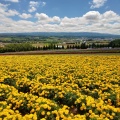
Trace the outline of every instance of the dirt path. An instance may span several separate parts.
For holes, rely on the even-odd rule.
[[[53,54],[90,54],[105,53],[120,53],[120,49],[73,49],[67,50],[68,49],[64,50],[51,50],[37,51],[32,51],[18,52],[12,52],[0,53],[0,55],[38,55]]]

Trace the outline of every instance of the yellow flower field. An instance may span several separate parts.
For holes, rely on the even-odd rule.
[[[0,120],[120,120],[120,55],[35,55],[19,56],[0,56]]]

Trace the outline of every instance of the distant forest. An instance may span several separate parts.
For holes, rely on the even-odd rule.
[[[3,47],[0,47],[0,53],[11,52],[15,52],[26,51],[30,51],[45,50],[50,50],[65,49],[80,49],[95,48],[93,49],[97,48],[95,49],[100,48],[120,48],[120,39],[116,39],[112,41],[108,44],[100,44],[92,43],[91,45],[85,44],[87,43],[77,44],[69,45],[69,43],[66,47],[63,45],[59,46],[58,44],[50,43],[52,44],[42,46],[42,47],[33,46],[31,43],[12,43],[8,44]]]

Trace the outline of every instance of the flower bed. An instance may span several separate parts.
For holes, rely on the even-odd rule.
[[[27,56],[0,56],[0,115],[0,119],[9,120],[29,120],[27,119],[36,120],[62,120],[60,119],[67,120],[104,120],[119,120],[120,118],[120,59],[120,55],[99,55],[101,56],[95,55],[40,55],[42,56],[37,55],[35,56],[29,55]]]

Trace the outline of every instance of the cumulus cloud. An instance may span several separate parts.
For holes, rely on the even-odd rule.
[[[82,16],[74,17],[70,18],[66,16],[62,18],[61,18],[57,16],[52,16],[52,17],[44,13],[36,13],[33,15],[27,13],[23,13],[21,14],[14,10],[10,10],[6,7],[8,7],[8,5],[0,4],[0,32],[40,32],[46,31],[47,32],[102,32],[116,34],[120,34],[120,15],[119,15],[113,11],[107,11],[103,13],[101,13],[97,11],[90,11],[86,13]],[[16,15],[22,18],[23,19],[27,19],[31,17],[33,17],[34,21],[26,20],[15,20],[11,17],[9,16],[13,16]]]
[[[34,1],[30,1],[29,3],[29,7],[30,7],[28,11],[30,12],[34,12],[38,9],[35,9],[38,7],[39,3]]]
[[[4,14],[7,16],[12,16],[19,15],[19,12],[15,10],[9,10]]]
[[[52,19],[53,22],[57,22],[57,23],[61,21],[61,20],[58,16],[54,16]]]
[[[29,7],[31,8],[27,11],[31,12],[35,12],[37,9],[34,7]]]
[[[2,13],[7,10],[7,6],[9,5],[0,3],[0,13]]]
[[[43,6],[42,7],[46,5],[46,2],[42,2],[30,1],[29,4],[29,10],[27,11],[31,12],[35,12],[39,6]]]
[[[44,13],[39,13],[41,14],[37,13],[36,14],[35,16],[40,20],[48,20],[49,19],[48,15],[47,15]]]
[[[33,22],[26,20],[20,20],[16,22],[15,22],[18,26],[19,24],[23,26],[27,26],[34,25],[34,22]]]
[[[101,16],[99,12],[97,11],[90,11],[88,12],[84,15],[82,16],[87,20],[89,20],[92,21],[90,20],[94,21],[99,20]]]
[[[34,6],[38,6],[38,2],[32,1],[29,2],[30,7]]]
[[[102,7],[107,1],[108,0],[93,0],[91,4],[90,2],[91,6],[91,9],[98,8]]]
[[[106,11],[103,15],[103,17],[107,18],[111,18],[119,16],[114,12],[110,10],[111,11]]]
[[[101,21],[103,21],[105,23],[114,23],[119,22],[120,25],[120,16],[114,12],[110,10],[111,11],[106,11],[106,12],[102,14],[102,18]]]
[[[44,13],[36,13],[35,16],[38,20],[38,22],[45,23],[51,23],[49,22],[55,23],[53,22],[58,23],[60,22],[60,18],[58,16],[50,17]]]
[[[23,14],[20,15],[18,16],[24,19],[27,19],[32,17],[32,15],[31,14],[21,13]]]
[[[12,2],[16,2],[16,3],[20,1],[18,0],[4,0],[7,1]]]
[[[0,14],[4,15],[5,16],[12,16],[19,15],[19,12],[15,10],[11,10],[11,8],[9,11],[7,7],[10,5],[6,4],[1,4],[0,2]]]
[[[62,18],[62,19],[60,23],[60,26],[63,27],[72,28],[80,25],[80,23],[81,25],[84,20],[83,21],[80,19],[83,19],[79,17],[71,18],[66,17]]]

